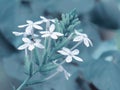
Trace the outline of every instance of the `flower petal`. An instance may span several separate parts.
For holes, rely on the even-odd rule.
[[[33,30],[33,26],[31,25],[29,25],[25,30],[26,33],[29,34],[33,31],[30,30]]]
[[[30,45],[28,44],[24,44],[20,46],[19,45],[18,50],[22,50],[28,47]]]
[[[57,52],[63,55],[68,55],[68,53],[66,53],[66,52],[62,50],[58,50]]]
[[[41,19],[46,20],[48,19],[43,16],[40,16]]]
[[[92,42],[89,38],[88,40],[89,44],[92,46],[93,46]]]
[[[51,22],[55,23],[55,19],[50,19]]]
[[[82,33],[81,33],[76,30],[75,29],[75,34],[78,35],[82,35]]]
[[[39,30],[43,30],[44,29],[40,26],[36,24],[33,25],[34,28]]]
[[[35,47],[33,44],[30,44],[28,48],[31,52]]]
[[[57,32],[52,32],[58,36],[63,36],[64,34]]]
[[[78,61],[82,61],[81,62],[84,60],[76,56],[73,56],[74,59]]]
[[[79,54],[79,50],[77,49],[76,49],[72,51],[73,56],[74,55],[78,55]]]
[[[67,53],[71,53],[71,50],[65,47],[64,47],[61,49]]]
[[[28,24],[32,24],[34,22],[31,20],[27,20],[26,21]]]
[[[22,28],[28,26],[28,24],[24,24],[26,25],[19,25],[18,28]]]
[[[52,39],[58,39],[57,35],[53,33],[54,34],[50,35]]]
[[[34,22],[34,24],[42,24],[44,22],[42,21],[36,21],[38,22]]]
[[[53,24],[49,27],[49,31],[52,32],[55,30],[55,25]]]
[[[69,80],[69,77],[72,75],[65,70],[64,72],[65,76],[66,79]]]
[[[15,36],[19,36],[25,34],[22,32],[12,32]]]
[[[47,31],[42,31],[39,33],[43,34],[47,34],[51,32]]]
[[[72,40],[76,42],[84,40],[83,39],[83,37],[81,36],[77,36]]]
[[[87,38],[84,38],[84,43],[86,47],[87,47],[91,46],[89,44],[89,42]]]
[[[72,62],[72,57],[71,56],[67,56],[65,60],[66,60],[67,64],[68,63]]]
[[[49,32],[48,34],[44,34],[40,37],[49,37],[50,36]]]
[[[22,38],[22,40],[26,43],[31,43],[31,40],[28,38]]]
[[[39,48],[43,48],[41,49],[45,48],[42,44],[38,43],[35,43],[34,45]]]

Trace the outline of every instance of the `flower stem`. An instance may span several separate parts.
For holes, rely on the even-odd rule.
[[[74,45],[71,49],[72,50],[79,46],[80,43],[81,45],[81,42],[78,42],[78,43]]]
[[[42,80],[38,80],[27,83],[26,86],[27,87],[31,85],[39,84],[44,82],[56,76],[59,72],[59,71],[56,72],[46,78]]]
[[[30,78],[31,77],[27,77],[25,80],[16,90],[22,90],[22,89],[28,81]]]

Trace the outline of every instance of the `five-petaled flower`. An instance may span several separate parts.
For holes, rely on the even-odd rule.
[[[88,47],[91,45],[92,47],[93,45],[91,41],[86,34],[81,33],[76,30],[75,31],[76,36],[73,40],[73,41],[78,42],[84,42],[85,46]]]
[[[43,35],[40,37],[51,37],[53,39],[58,39],[59,36],[63,36],[63,34],[58,32],[54,32],[55,28],[55,25],[53,23],[49,28],[49,30],[47,31],[43,31],[39,32]]]
[[[62,50],[58,50],[58,53],[63,54],[61,55],[67,56],[65,59],[67,63],[68,63],[72,62],[72,58],[78,61],[84,61],[82,59],[77,56],[75,56],[79,54],[79,50],[78,49],[72,50],[69,49],[65,47],[63,47]]]
[[[33,28],[34,28],[38,30],[42,30],[44,29],[40,26],[38,25],[43,23],[43,21],[40,21],[34,22],[30,20],[25,21],[28,23],[24,25],[20,25],[17,27],[22,28],[26,27],[25,31],[28,35],[30,32],[30,35],[33,31],[32,32]]]
[[[35,47],[37,47],[43,49],[44,47],[40,42],[42,41],[39,39],[30,40],[29,38],[22,38],[22,39],[24,43],[24,44],[17,48],[20,50],[22,50],[28,48],[28,50],[32,51]]]

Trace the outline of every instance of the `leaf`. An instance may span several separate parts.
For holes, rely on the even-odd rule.
[[[49,63],[47,64],[46,64],[40,67],[40,72],[47,72],[57,68],[57,67],[58,66],[53,63]]]
[[[89,82],[91,82],[100,90],[120,90],[120,84],[119,86],[120,80],[119,76],[120,74],[120,52],[116,51],[108,51],[110,52],[103,53],[103,55],[97,60],[91,60],[87,62],[83,63],[82,62],[82,66],[81,68],[83,69],[81,69],[84,75],[85,79],[89,80]],[[106,56],[107,57],[109,56],[113,56],[113,60],[110,61],[106,60]]]

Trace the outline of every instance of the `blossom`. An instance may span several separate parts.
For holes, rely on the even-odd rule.
[[[57,71],[62,72],[64,72],[65,78],[68,80],[71,75],[71,74],[66,71],[63,67],[62,65],[59,65],[57,69]]]
[[[56,63],[57,61],[56,60],[52,62],[57,65],[58,65],[57,71],[60,72],[64,72],[65,78],[68,80],[71,75],[71,74],[67,72],[61,64]]]
[[[73,41],[78,42],[84,42],[85,46],[88,47],[91,45],[92,47],[93,45],[91,41],[86,34],[80,33],[76,30],[75,31],[76,36],[77,35],[73,40]]]
[[[79,50],[78,49],[72,50],[69,49],[65,47],[63,47],[62,50],[58,50],[58,53],[63,54],[61,55],[67,56],[65,59],[67,63],[68,63],[72,62],[72,58],[78,61],[84,61],[82,59],[77,56],[75,56],[79,54]]]
[[[51,22],[55,23],[55,19],[48,19],[43,16],[40,16],[40,18],[41,18],[43,22],[50,23]]]
[[[37,29],[38,30],[43,30],[43,28],[37,24],[42,24],[44,22],[40,21],[34,22],[30,20],[25,21],[28,23],[24,25],[20,25],[17,27],[22,28],[26,27],[25,31],[27,32],[25,33],[32,33],[33,28]]]
[[[24,43],[24,44],[17,48],[20,50],[26,49],[27,48],[31,51],[36,47],[43,49],[44,47],[40,42],[42,41],[39,39],[30,40],[29,38],[22,38],[22,39]]]
[[[54,32],[55,28],[55,25],[53,23],[49,28],[49,30],[47,31],[43,31],[39,32],[43,35],[40,37],[51,37],[53,39],[58,39],[59,36],[63,36],[63,34],[58,32]]]

